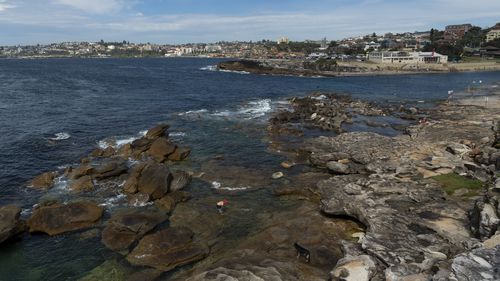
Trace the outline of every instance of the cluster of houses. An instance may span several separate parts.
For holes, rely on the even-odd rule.
[[[305,40],[303,45],[316,46],[312,49],[302,50],[293,49],[286,47],[292,43],[287,37],[281,37],[275,42],[267,40],[256,42],[220,42],[213,44],[185,44],[179,45],[143,44],[137,44],[126,42],[107,43],[103,41],[97,42],[72,42],[44,45],[0,47],[0,57],[33,57],[62,56],[93,57],[130,56],[134,57],[151,56],[177,57],[182,56],[224,57],[243,58],[306,58],[315,59],[325,57],[344,60],[367,60],[380,63],[409,64],[447,63],[448,56],[432,52],[420,51],[430,44],[455,44],[474,28],[471,24],[448,25],[437,40],[433,34],[434,30],[422,32],[404,33],[397,34],[389,33],[382,35],[373,34],[364,36],[347,38],[342,40],[329,42],[325,38],[316,41],[312,40]],[[466,46],[463,51],[469,55],[485,57],[500,57],[500,49],[493,46],[483,47],[476,46],[472,47]],[[487,31],[485,42],[491,42],[500,38],[500,22]]]

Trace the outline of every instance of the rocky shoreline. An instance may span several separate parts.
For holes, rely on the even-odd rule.
[[[250,73],[255,74],[276,75],[295,76],[318,77],[360,76],[400,75],[460,72],[489,71],[500,71],[500,64],[491,63],[479,64],[466,64],[427,65],[420,67],[405,64],[403,65],[387,65],[365,62],[342,62],[329,59],[307,60],[281,60],[277,59],[261,60],[247,60],[243,59],[220,62],[217,66],[218,70]]]
[[[304,146],[309,155],[308,164],[333,174],[329,179],[319,181],[313,193],[319,193],[321,212],[334,217],[351,217],[363,223],[367,232],[360,236],[358,243],[345,242],[343,248],[344,258],[340,260],[330,274],[331,280],[499,280],[500,261],[499,200],[500,182],[498,178],[500,167],[500,104],[497,99],[487,107],[474,106],[475,99],[459,101],[457,106],[444,104],[427,113],[429,119],[407,128],[404,135],[389,137],[367,132],[346,132],[334,137],[320,137],[306,140]],[[336,110],[329,106],[328,119],[340,118],[336,126],[324,126],[316,118],[322,115],[321,102],[314,96],[298,102],[293,112],[279,112],[273,120],[273,133],[286,131],[274,127],[287,125],[293,120],[316,125],[325,130],[333,130],[340,133],[341,124],[349,119],[343,115],[345,110]],[[341,104],[336,96],[323,96],[337,105]],[[457,179],[451,184],[445,181],[446,177]],[[303,109],[304,100],[310,104]],[[475,180],[479,187],[467,180]]]
[[[500,93],[495,93],[487,106],[479,106],[475,97],[428,109],[400,106],[383,106],[329,93],[315,93],[310,96],[290,99],[290,108],[275,113],[268,123],[269,151],[289,157],[274,171],[261,171],[243,167],[219,165],[217,156],[195,172],[178,165],[190,157],[190,149],[174,143],[168,136],[169,125],[160,124],[129,144],[96,149],[81,159],[78,165],[44,173],[34,178],[27,186],[46,194],[35,207],[27,220],[20,219],[21,209],[14,205],[0,206],[0,243],[6,244],[38,234],[55,235],[79,232],[81,236],[98,237],[103,245],[117,256],[88,273],[82,280],[220,280],[496,280],[500,277],[500,205],[500,119]],[[250,200],[220,216],[211,205],[221,197],[203,193],[198,199],[189,188],[193,180],[212,183],[221,179],[232,184],[242,184],[252,187],[244,192]],[[116,194],[124,195],[125,206],[109,211],[102,200]],[[48,196],[61,182],[65,182],[72,200],[59,200]],[[262,206],[270,203],[257,196],[257,192],[273,192],[269,199],[283,205],[279,211],[265,210]],[[294,242],[298,242],[310,252],[311,262],[296,257]],[[360,123],[378,130],[391,130],[390,134],[356,130],[351,127]],[[222,194],[231,194],[235,191],[218,190]]]

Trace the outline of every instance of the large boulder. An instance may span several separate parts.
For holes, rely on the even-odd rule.
[[[128,168],[126,164],[126,161],[122,159],[116,159],[118,160],[114,160],[106,162],[95,168],[94,174],[94,178],[98,180],[100,180],[108,178],[120,176],[128,171]]]
[[[453,259],[452,268],[452,280],[466,281],[473,280],[500,280],[500,246],[491,249],[479,248],[459,255]]]
[[[57,174],[56,172],[46,172],[34,178],[30,183],[30,187],[41,189],[47,189],[53,186],[54,184],[54,180]]]
[[[173,173],[173,178],[170,184],[170,186],[169,191],[172,192],[184,189],[191,182],[192,176],[188,173],[184,171],[179,170],[174,172]]]
[[[87,176],[84,176],[72,181],[70,184],[70,189],[73,191],[77,192],[90,191],[94,189],[94,184],[92,179],[90,176],[86,175]]]
[[[146,165],[146,163],[142,162],[132,167],[132,168],[128,178],[124,185],[124,192],[128,193],[129,194],[133,194],[137,193],[139,177],[140,177],[142,171]]]
[[[166,133],[167,129],[168,131],[169,125],[167,124],[160,124],[148,130],[145,136],[146,138],[151,139],[155,139],[161,137],[168,136]]]
[[[125,210],[114,213],[108,222],[106,227],[102,233],[102,243],[108,248],[114,251],[119,251],[126,250],[136,241],[159,224],[167,220],[167,214],[160,212],[129,210]]]
[[[88,228],[96,225],[103,214],[103,208],[92,202],[87,202],[84,201],[65,204],[56,203],[48,206],[43,206],[35,209],[31,217],[27,222],[30,232],[43,232],[51,235],[55,235],[71,231]]]
[[[168,159],[174,161],[181,161],[186,159],[190,154],[191,150],[187,147],[177,147],[177,148],[173,153],[168,156]]]
[[[24,224],[19,218],[21,210],[19,207],[12,205],[8,205],[0,207],[0,244],[24,231]]]
[[[492,204],[486,202],[485,203],[483,199],[475,201],[474,208],[470,211],[469,215],[472,233],[478,238],[484,241],[494,235],[499,228],[500,222],[495,206]]]
[[[85,164],[73,169],[71,169],[71,172],[70,172],[68,177],[71,179],[78,179],[84,176],[93,174],[94,172],[94,168],[89,165],[85,165]]]
[[[158,137],[152,144],[150,148],[147,153],[155,160],[158,162],[162,162],[166,160],[169,155],[170,155],[176,151],[177,147],[176,145],[170,142],[170,141],[163,137]]]
[[[208,255],[209,251],[208,247],[193,242],[193,233],[190,229],[183,227],[171,227],[143,237],[138,244],[126,258],[132,265],[139,266],[147,266],[165,272],[180,266],[194,262],[204,258]]]
[[[131,149],[133,156],[137,157],[143,152],[147,151],[151,146],[154,140],[143,137],[133,141],[131,144]]]
[[[168,213],[172,213],[178,203],[187,201],[191,198],[190,194],[184,191],[175,191],[168,194],[160,199],[155,201],[156,206],[161,209]]]
[[[172,179],[172,175],[168,167],[164,164],[160,164],[152,162],[148,162],[142,170],[137,183],[137,188],[138,192],[146,193],[150,195],[151,199],[154,200],[158,199],[162,197],[168,192],[168,188]]]
[[[370,281],[375,272],[376,268],[376,264],[373,259],[373,258],[367,255],[361,255],[359,256],[349,256],[345,257],[338,261],[336,267],[331,273],[331,280],[356,281]]]
[[[329,170],[334,173],[337,174],[349,174],[350,172],[349,166],[345,164],[335,161],[331,161],[326,164],[326,165],[328,169]]]

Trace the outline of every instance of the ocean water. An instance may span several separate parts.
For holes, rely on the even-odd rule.
[[[145,130],[161,122],[171,123],[171,138],[194,149],[190,161],[186,165],[199,167],[217,155],[224,155],[224,163],[272,172],[284,158],[268,153],[265,138],[266,120],[273,111],[285,105],[288,97],[301,96],[318,90],[352,95],[356,98],[383,103],[407,103],[419,106],[429,106],[447,97],[448,90],[462,91],[479,79],[486,85],[500,81],[500,72],[364,77],[314,78],[255,75],[242,73],[218,72],[213,66],[220,60],[181,58],[176,59],[51,59],[29,60],[0,60],[0,205],[13,203],[23,207],[25,218],[43,194],[26,188],[26,182],[42,172],[56,170],[75,163],[96,147],[108,145],[119,146],[141,136]],[[0,280],[75,280],[112,255],[100,245],[99,239],[79,240],[68,234],[50,238],[43,235],[26,235],[23,240],[0,248]],[[207,195],[221,184],[216,182],[211,185],[194,184]],[[121,198],[108,198],[110,206]],[[243,188],[222,186],[237,191]],[[264,192],[258,196],[272,196]],[[245,194],[239,200],[245,200]]]

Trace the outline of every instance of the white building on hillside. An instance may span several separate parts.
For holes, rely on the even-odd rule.
[[[182,48],[177,48],[175,52],[175,55],[178,56],[182,56],[189,55],[193,53],[194,49],[190,47],[180,47]]]
[[[381,46],[381,44],[379,43],[377,43],[373,41],[372,41],[368,43],[367,42],[364,48],[365,51],[369,50],[371,48],[373,50],[378,50]]]
[[[280,44],[287,44],[289,43],[289,39],[286,37],[281,37],[278,41],[277,43]]]
[[[378,63],[397,64],[419,64],[417,63],[426,64],[445,64],[448,60],[448,56],[439,54],[434,52],[372,52],[367,55],[367,60]]]
[[[498,29],[493,29],[487,33],[486,43],[487,42],[489,42],[497,39],[500,38],[500,28]]]

